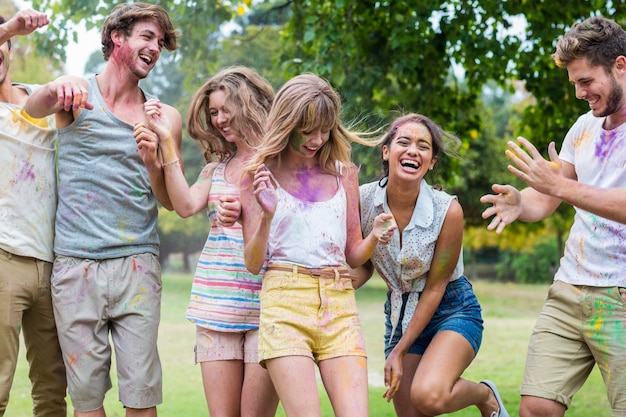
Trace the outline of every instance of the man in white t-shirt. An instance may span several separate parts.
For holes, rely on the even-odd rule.
[[[566,135],[559,155],[553,142],[548,147],[550,160],[545,160],[533,145],[524,138],[518,138],[518,144],[510,142],[507,155],[514,164],[508,169],[530,186],[521,192],[509,185],[492,185],[495,195],[482,196],[481,202],[493,204],[482,213],[484,218],[494,216],[487,229],[500,233],[506,225],[516,220],[529,222],[544,219],[553,213],[562,201],[574,206],[576,214],[559,268],[531,336],[521,392],[520,417],[541,416],[563,416],[575,394],[584,383],[596,363],[605,381],[613,416],[626,416],[626,307],[626,104],[626,32],[614,21],[597,16],[576,24],[558,41],[553,58],[557,66],[566,68],[578,98],[588,102],[590,111],[579,118]]]
[[[49,23],[48,15],[32,10],[23,10],[7,21],[0,16],[0,417],[5,414],[18,357],[20,331],[23,331],[32,385],[33,416],[46,416],[65,417],[67,413],[65,400],[66,388],[65,371],[55,325],[50,288],[50,280],[53,258],[53,235],[56,204],[55,155],[56,130],[53,118],[33,119],[24,112],[24,105],[33,88],[31,85],[12,83],[9,70],[13,54],[11,36],[27,35]]]

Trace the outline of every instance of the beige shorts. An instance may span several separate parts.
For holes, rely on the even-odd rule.
[[[157,347],[157,335],[160,318],[161,284],[161,271],[157,256],[150,252],[126,257],[102,260],[96,260],[59,256],[54,261],[51,283],[55,317],[64,360],[67,369],[68,389],[75,411],[86,412],[96,410],[101,407],[106,393],[111,387],[110,371],[112,355],[111,337],[115,351],[120,400],[124,406],[134,408],[149,408],[162,403],[162,372]]]
[[[269,267],[264,276],[260,300],[261,306],[259,340],[259,359],[262,366],[267,359],[286,356],[307,356],[317,362],[323,360],[343,356],[366,356],[365,344],[351,280],[345,273],[327,276],[317,276],[299,272],[297,266],[287,265],[273,265],[286,270],[275,270]]]
[[[252,330],[245,332],[230,332],[216,331],[202,327],[196,325],[195,363],[215,361],[236,360],[242,360],[246,363],[258,363],[258,330]]]
[[[607,386],[608,396],[614,415],[626,415],[626,350],[624,346],[626,339],[626,289],[617,287],[593,287],[572,285],[556,280],[551,286],[543,308],[533,330],[530,341],[522,387],[521,394],[554,400],[568,407],[571,403],[573,395],[581,388],[596,363]]]

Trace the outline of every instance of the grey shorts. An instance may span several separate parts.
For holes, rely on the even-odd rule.
[[[115,350],[119,388],[119,398],[124,406],[138,409],[154,407],[162,402],[162,383],[161,366],[157,348],[157,332],[160,319],[161,281],[161,271],[158,258],[150,252],[126,257],[103,260],[96,260],[59,256],[55,259],[51,281],[55,318],[67,371],[68,389],[74,408],[81,413],[96,410],[102,406],[105,394],[111,387],[110,371],[112,350],[109,340],[111,336]]]

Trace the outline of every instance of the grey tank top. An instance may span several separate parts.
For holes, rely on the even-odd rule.
[[[152,192],[146,167],[139,155],[133,133],[133,125],[117,118],[106,105],[97,86],[95,74],[87,78],[89,87],[89,100],[94,106],[94,110],[83,110],[70,126],[59,129],[58,166],[58,204],[55,224],[56,228],[54,247],[55,254],[90,259],[108,259],[149,252],[158,255],[159,240],[156,228],[157,206],[155,197]],[[147,99],[153,97],[144,93]]]

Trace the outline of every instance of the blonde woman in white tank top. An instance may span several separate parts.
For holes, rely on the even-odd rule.
[[[324,80],[312,74],[303,74],[287,82],[277,94],[269,115],[264,138],[258,151],[248,165],[242,182],[241,198],[246,267],[254,274],[260,270],[267,255],[269,259],[262,287],[259,344],[259,359],[269,372],[287,416],[321,417],[315,367],[316,363],[337,417],[368,417],[368,386],[365,348],[351,278],[345,264],[355,267],[365,263],[378,243],[386,243],[395,228],[389,214],[379,216],[371,233],[362,238],[358,208],[359,195],[357,169],[350,161],[350,143],[374,144],[343,127],[339,118],[341,104],[338,95]]]

